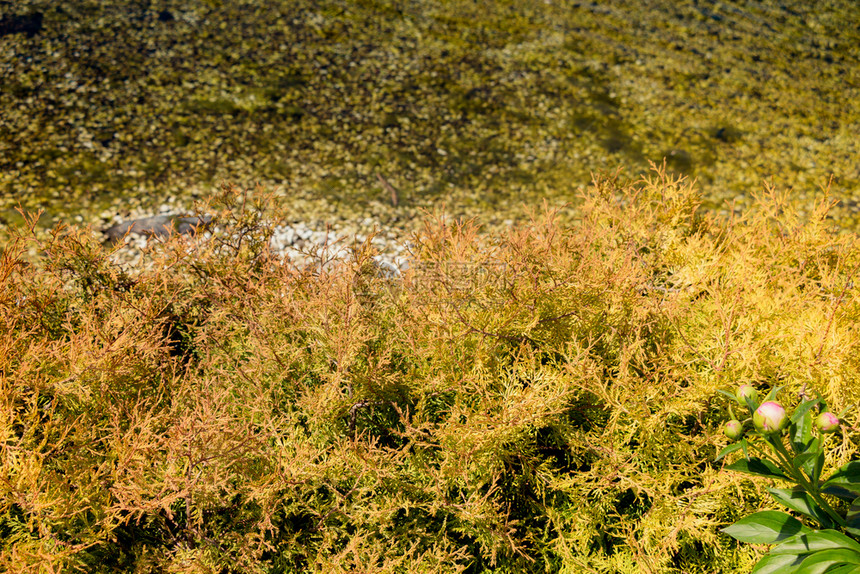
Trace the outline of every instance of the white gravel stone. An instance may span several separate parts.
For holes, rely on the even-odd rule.
[[[279,225],[274,228],[270,246],[274,253],[287,257],[299,264],[312,262],[315,256],[334,261],[346,261],[352,253],[352,245],[362,245],[368,236],[358,233],[358,222],[341,221],[336,227],[317,222],[314,227],[304,222],[295,222],[289,225]],[[372,258],[386,277],[398,276],[408,260],[400,255],[406,250],[406,245],[400,242],[396,231],[388,230],[373,237],[370,243],[379,253]],[[160,241],[138,233],[130,233],[123,238],[123,245],[113,254],[113,261],[129,270],[139,268],[143,259],[142,254],[151,241]],[[136,212],[125,215],[102,213],[100,219],[111,224],[149,216],[153,213]],[[156,214],[187,214],[191,211],[179,209],[175,203],[162,205],[156,210]],[[209,241],[217,230],[206,230],[197,237],[202,241]],[[361,223],[370,222],[370,227],[381,228],[380,223],[366,217]]]

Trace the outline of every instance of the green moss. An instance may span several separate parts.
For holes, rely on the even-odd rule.
[[[851,128],[860,122],[857,109],[844,103],[857,100],[860,31],[840,23],[860,20],[860,7],[849,0],[837,0],[813,9],[801,2],[731,2],[721,7],[692,2],[627,0],[610,5],[498,1],[491,12],[467,0],[429,0],[404,4],[389,1],[224,3],[195,0],[171,9],[175,20],[160,22],[156,8],[112,2],[88,2],[61,6],[41,0],[21,0],[21,9],[41,9],[51,24],[31,42],[21,35],[4,36],[0,60],[0,189],[6,203],[23,197],[50,210],[92,212],[93,205],[67,201],[94,184],[119,191],[142,186],[153,203],[174,190],[208,188],[224,179],[247,185],[270,173],[291,197],[307,200],[340,193],[339,203],[355,212],[364,210],[368,173],[408,177],[414,201],[428,206],[445,196],[451,209],[497,205],[494,196],[565,200],[597,170],[623,166],[632,177],[665,158],[674,170],[698,177],[709,206],[756,192],[760,181],[775,175],[779,184],[811,197],[832,172],[841,177],[833,191],[839,198],[856,196],[858,140]],[[105,169],[78,170],[93,153],[106,155]],[[81,144],[81,129],[94,136],[95,151]],[[147,166],[151,155],[170,168],[166,173]],[[127,186],[121,169],[143,178]],[[852,226],[851,213],[835,212],[836,219]],[[253,167],[279,164],[275,171]],[[332,189],[330,179],[347,182]]]
[[[229,99],[223,98],[215,99],[192,99],[186,106],[187,111],[192,114],[210,114],[218,116],[223,115],[232,115],[241,113],[243,110],[237,103]]]

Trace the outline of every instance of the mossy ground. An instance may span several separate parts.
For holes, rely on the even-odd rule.
[[[665,157],[672,169],[697,177],[707,205],[716,207],[734,199],[743,203],[768,177],[800,197],[812,197],[831,173],[838,177],[832,190],[845,204],[833,213],[841,224],[853,228],[860,199],[860,108],[855,106],[860,88],[860,6],[856,2],[631,0],[608,3],[423,1],[82,1],[20,0],[0,11],[19,14],[37,10],[44,14],[44,29],[33,37],[17,34],[0,37],[0,224],[15,221],[13,205],[48,211],[44,223],[76,213],[91,221],[103,210],[118,212],[129,202],[157,203],[170,194],[189,199],[207,194],[221,180],[278,185],[298,210],[329,217],[369,214],[394,224],[413,215],[415,207],[446,201],[452,211],[491,213],[490,220],[516,214],[519,204],[540,197],[569,201],[593,171],[624,166],[632,176]],[[391,186],[398,191],[398,209],[391,207]]]

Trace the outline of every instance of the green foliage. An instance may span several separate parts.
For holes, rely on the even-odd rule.
[[[797,406],[790,418],[780,404],[771,400],[776,398],[779,387],[770,390],[767,402],[760,404],[747,385],[742,385],[733,397],[742,408],[747,408],[751,416],[743,422],[753,424],[755,429],[738,443],[747,457],[726,468],[769,478],[776,478],[796,483],[791,489],[767,489],[775,501],[800,515],[820,529],[812,530],[785,512],[762,511],[742,519],[722,531],[743,542],[777,545],[754,567],[753,572],[814,573],[860,570],[860,544],[854,539],[860,534],[853,511],[860,501],[860,469],[856,460],[848,463],[822,481],[826,435],[837,431],[840,425],[837,416],[827,410],[827,405],[821,399],[805,400]],[[846,497],[853,502],[847,514],[841,513],[826,499],[825,494]],[[718,455],[718,459],[738,449],[730,445]],[[821,411],[814,424],[812,409],[817,406]],[[761,453],[761,458],[748,456],[749,448]],[[821,435],[813,438],[813,423]],[[791,451],[785,446],[786,437]]]
[[[476,224],[430,215],[412,241],[412,266],[396,281],[373,273],[371,243],[358,244],[350,261],[338,265],[322,253],[309,265],[293,263],[268,250],[276,218],[259,195],[224,190],[213,238],[179,236],[154,247],[143,270],[129,275],[113,267],[105,249],[83,232],[63,229],[37,248],[44,255],[34,264],[23,263],[30,235],[22,232],[4,248],[0,262],[0,397],[3,435],[0,468],[0,566],[9,571],[264,572],[749,572],[759,555],[718,530],[765,502],[764,481],[721,471],[713,459],[724,444],[725,403],[713,399],[716,390],[743,380],[758,388],[783,384],[786,393],[817,392],[836,411],[857,401],[858,297],[852,283],[859,256],[854,237],[829,233],[823,206],[805,225],[780,195],[768,191],[745,216],[725,221],[700,214],[694,186],[657,170],[653,177],[632,183],[602,177],[585,193],[576,225],[562,227],[551,208],[503,234],[481,235]],[[834,491],[854,488],[857,444],[845,439],[826,453],[826,466],[847,469],[829,478]],[[855,412],[846,413],[842,424],[857,424]]]

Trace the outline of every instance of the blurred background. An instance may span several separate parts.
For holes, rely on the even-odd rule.
[[[13,207],[46,211],[40,223],[48,227],[61,219],[103,225],[113,217],[190,204],[214,191],[222,181],[278,189],[297,220],[374,222],[384,226],[407,226],[421,208],[444,203],[453,214],[480,214],[488,226],[519,217],[523,203],[573,201],[595,171],[621,169],[633,179],[664,158],[672,172],[696,178],[709,208],[743,205],[770,180],[799,200],[809,203],[833,174],[834,223],[857,230],[860,197],[860,4],[854,0],[615,0],[611,2],[423,0],[399,1],[377,0],[13,0],[0,3],[0,228],[21,220]]]

